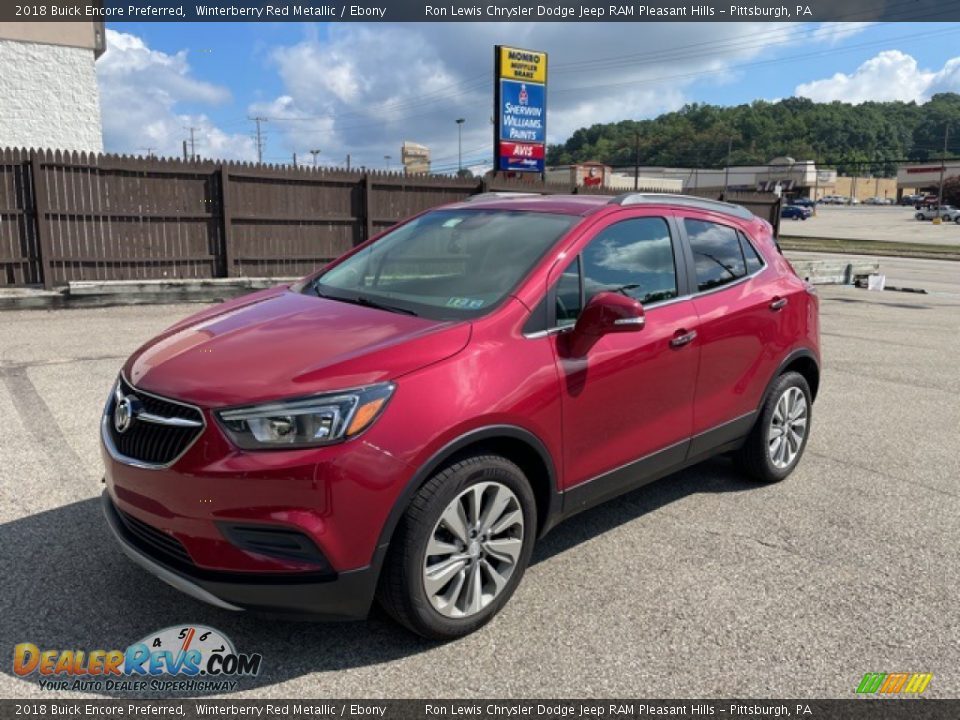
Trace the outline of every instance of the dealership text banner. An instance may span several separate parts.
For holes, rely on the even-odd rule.
[[[447,22],[454,21],[511,22],[515,21],[566,22],[598,21],[603,22],[716,22],[729,21],[814,22],[836,21],[929,22],[960,21],[960,3],[955,0],[854,0],[847,2],[824,0],[788,4],[761,0],[743,3],[718,2],[688,3],[671,0],[652,0],[640,3],[616,3],[588,0],[581,2],[536,2],[532,0],[505,0],[492,4],[465,2],[425,2],[421,0],[387,0],[340,3],[308,0],[240,0],[185,2],[181,0],[158,0],[150,2],[125,0],[43,0],[27,3],[5,1],[0,4],[0,21],[60,21],[97,19],[114,22],[219,21],[285,22],[292,21],[355,22]]]

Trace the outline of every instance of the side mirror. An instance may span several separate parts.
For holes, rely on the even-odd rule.
[[[591,298],[581,313],[574,327],[574,336],[594,340],[608,333],[632,332],[641,330],[645,324],[645,313],[640,302],[622,294],[611,292],[601,292]]]

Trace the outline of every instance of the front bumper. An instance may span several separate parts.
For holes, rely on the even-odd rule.
[[[376,553],[370,566],[343,572],[325,574],[321,576],[305,574],[249,573],[212,571],[197,567],[176,566],[152,550],[126,527],[108,492],[104,491],[102,497],[103,511],[109,527],[122,550],[128,557],[155,576],[189,596],[220,608],[233,611],[256,610],[306,616],[316,619],[361,619],[366,617],[373,600],[384,549]]]

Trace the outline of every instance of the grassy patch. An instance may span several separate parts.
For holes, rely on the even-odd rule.
[[[777,240],[783,250],[811,252],[821,252],[870,255],[955,260],[960,260],[960,247],[927,243],[910,243],[838,238],[815,238],[781,235]]]

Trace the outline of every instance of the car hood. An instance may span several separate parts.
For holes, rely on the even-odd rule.
[[[362,386],[394,379],[463,350],[470,336],[471,324],[435,321],[301,294],[282,287],[256,293],[199,313],[175,325],[137,350],[124,366],[124,375],[136,388],[208,407],[238,405]]]

